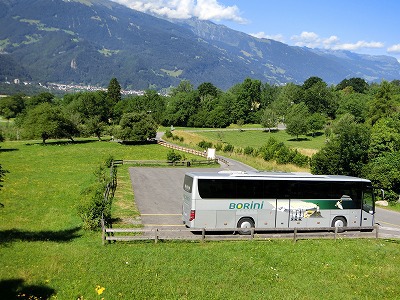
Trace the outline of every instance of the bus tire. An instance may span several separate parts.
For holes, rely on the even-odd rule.
[[[332,222],[332,227],[338,228],[337,232],[341,233],[345,231],[344,230],[343,227],[347,227],[347,221],[345,217],[335,217]]]
[[[237,232],[241,235],[247,235],[251,234],[251,228],[254,228],[255,226],[254,220],[252,218],[244,217],[246,218],[241,218],[238,222],[237,227],[240,228]]]

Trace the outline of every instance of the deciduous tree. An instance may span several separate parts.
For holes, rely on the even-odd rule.
[[[298,104],[295,104],[290,108],[285,120],[286,128],[287,133],[294,136],[298,139],[298,136],[307,134],[309,130],[309,122],[308,122],[310,115],[307,106],[302,102]]]
[[[49,103],[42,103],[33,108],[28,111],[26,116],[22,119],[22,127],[27,138],[41,138],[44,145],[47,139],[52,138],[68,138],[73,140],[73,136],[78,133],[76,126],[68,119],[65,116],[61,109]]]
[[[363,167],[368,161],[368,150],[370,138],[370,133],[368,129],[365,125],[356,123],[353,116],[348,114],[343,116],[333,125],[332,134],[324,147],[311,158],[311,171],[315,174],[334,174],[356,176],[360,176]]]
[[[150,115],[146,113],[127,113],[122,116],[120,123],[120,129],[117,134],[117,138],[127,141],[133,141],[138,142],[145,141],[152,138],[155,138],[158,126]]]

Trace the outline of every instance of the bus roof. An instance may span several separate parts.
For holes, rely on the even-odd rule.
[[[305,180],[316,181],[320,180],[327,181],[359,181],[370,182],[369,180],[361,178],[341,175],[314,175],[310,173],[284,172],[276,172],[254,171],[222,171],[218,172],[189,172],[185,174],[189,176],[207,179],[229,179],[227,178],[236,179],[260,179],[271,180],[275,179],[280,180]]]

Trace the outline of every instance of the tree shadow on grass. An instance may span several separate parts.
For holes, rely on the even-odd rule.
[[[81,236],[82,235],[77,233],[82,229],[79,227],[75,227],[75,228],[57,231],[38,231],[34,232],[30,231],[25,231],[17,229],[4,230],[0,231],[0,245],[5,245],[17,241],[39,241],[62,242],[68,242],[72,240]]]
[[[54,289],[44,285],[26,285],[24,279],[9,279],[7,280],[1,280],[0,285],[1,299],[13,300],[16,299],[48,299],[56,293]]]
[[[304,141],[310,141],[310,139],[308,138],[295,138],[287,140],[290,141],[299,142]]]
[[[61,146],[68,145],[81,144],[85,144],[99,142],[99,140],[97,139],[86,139],[84,140],[73,140],[75,141],[67,140],[46,140],[46,142],[44,145],[41,141],[31,143],[27,143],[24,145],[29,146],[37,145],[46,146]],[[103,141],[107,141],[109,140],[105,140]]]
[[[8,152],[19,151],[19,149],[15,148],[5,148],[7,149],[0,148],[0,152]]]

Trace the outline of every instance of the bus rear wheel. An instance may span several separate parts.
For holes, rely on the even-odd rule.
[[[239,234],[244,235],[249,235],[251,232],[251,228],[253,228],[255,227],[255,223],[254,223],[253,219],[249,218],[243,218],[238,221],[237,227],[241,229],[238,230]]]
[[[344,230],[343,227],[347,227],[347,222],[346,218],[342,217],[335,217],[332,222],[332,227],[338,228],[338,230],[337,231],[341,233],[345,231]]]

